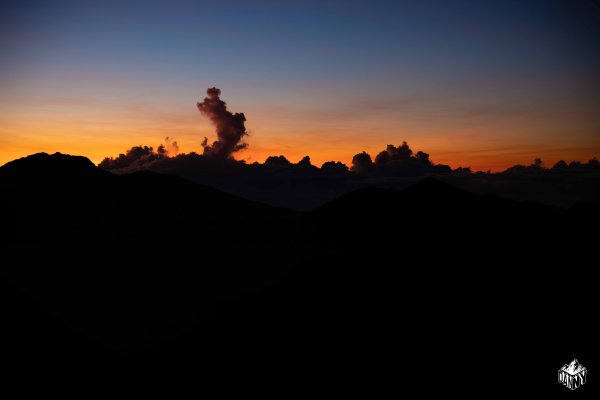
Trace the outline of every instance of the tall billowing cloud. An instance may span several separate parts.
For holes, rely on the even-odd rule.
[[[206,137],[202,143],[204,150],[204,155],[220,158],[228,158],[235,152],[244,149],[248,147],[247,143],[242,142],[243,137],[247,135],[245,124],[246,119],[243,113],[232,113],[228,111],[226,103],[220,99],[221,90],[215,87],[207,89],[207,94],[202,103],[198,102],[197,106],[200,112],[208,117],[215,125],[218,139],[209,145]]]

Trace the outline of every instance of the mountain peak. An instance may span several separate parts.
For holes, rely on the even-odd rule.
[[[8,162],[1,168],[22,168],[26,166],[55,166],[71,164],[72,166],[79,165],[77,166],[96,167],[88,158],[81,156],[76,156],[65,154],[58,152],[51,154],[40,152]]]
[[[46,180],[78,179],[86,177],[96,177],[102,175],[111,174],[96,167],[88,158],[81,156],[75,156],[59,153],[49,154],[41,152],[11,161],[0,167],[0,177],[10,180],[18,179],[41,180],[48,181]]]
[[[461,190],[450,184],[438,179],[430,177],[425,177],[417,182],[412,186],[407,189],[431,190],[442,191],[440,190],[449,191],[461,191]]]
[[[447,200],[452,199],[463,199],[466,197],[471,197],[476,195],[456,187],[441,180],[430,177],[426,177],[413,185],[401,191],[401,193],[404,193],[412,197],[427,199],[435,199],[441,197]]]

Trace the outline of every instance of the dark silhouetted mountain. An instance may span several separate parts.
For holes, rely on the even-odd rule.
[[[1,320],[3,328],[2,336],[4,347],[2,359],[5,367],[4,378],[6,382],[20,378],[25,386],[33,376],[51,378],[52,374],[47,372],[65,365],[91,365],[90,360],[102,360],[106,355],[106,349],[92,339],[75,330],[46,309],[31,297],[0,277],[1,315]],[[69,371],[71,379],[81,379],[91,373],[97,373],[98,369],[91,367],[86,372],[74,370]]]
[[[275,234],[294,213],[243,199],[208,187],[191,183],[178,177],[147,172],[117,176],[97,168],[84,157],[39,154],[11,162],[0,169],[0,185],[6,194],[0,201],[3,210],[9,210],[3,222],[1,246],[7,263],[3,274],[18,287],[31,295],[77,329],[114,348],[155,346],[197,315],[200,309],[209,307],[212,298],[235,295],[276,281],[286,271],[279,264],[274,246],[290,247],[285,238]],[[252,236],[241,228],[253,229]]]
[[[112,176],[112,174],[98,168],[87,158],[80,156],[74,156],[57,153],[51,155],[44,153],[39,153],[9,162],[0,168],[0,177],[3,183],[9,183],[17,186],[20,184],[34,184],[32,183],[47,185],[55,183],[69,182],[74,183],[82,183],[89,180],[96,180]]]
[[[58,154],[50,155],[41,153],[10,162],[0,168],[0,185],[9,195],[0,200],[3,207],[13,210],[5,223],[5,240],[44,238],[44,234],[55,237],[67,235],[71,238],[101,236],[106,239],[113,239],[117,236],[154,236],[159,241],[161,233],[173,236],[201,236],[210,234],[207,229],[198,229],[199,225],[219,230],[227,229],[236,224],[239,218],[251,216],[262,221],[289,215],[289,211],[260,204],[201,185],[195,184],[175,176],[157,174],[147,171],[118,176],[96,167],[86,158]]]
[[[474,398],[488,393],[551,394],[563,388],[555,381],[558,368],[576,358],[592,372],[596,331],[594,321],[596,252],[599,215],[594,205],[580,204],[569,209],[505,199],[492,194],[475,194],[434,179],[424,179],[404,190],[365,188],[353,191],[310,212],[297,213],[256,203],[172,176],[146,172],[118,176],[93,168],[83,159],[59,155],[36,155],[0,168],[0,185],[7,190],[1,200],[3,209],[9,210],[2,243],[4,276],[17,291],[9,291],[7,302],[41,304],[47,311],[23,305],[18,308],[32,314],[34,330],[48,318],[79,338],[60,342],[71,352],[90,354],[88,361],[124,377],[216,377],[229,381],[265,379],[311,391],[373,394],[418,390],[425,394],[456,393]],[[526,372],[514,367],[515,359],[531,359],[532,368]],[[577,326],[576,338],[565,338],[565,326]],[[577,389],[581,394],[592,390],[587,385]],[[563,301],[571,293],[577,293],[575,300]],[[9,325],[20,324],[13,315]],[[44,179],[34,172],[43,168]]]
[[[420,206],[427,205],[442,207],[471,206],[477,201],[478,196],[457,188],[439,180],[431,178],[426,178],[402,191],[372,187],[356,190],[318,208],[315,213],[323,215],[332,214],[345,214],[354,211],[377,214],[388,212],[392,209],[397,209],[404,205]]]

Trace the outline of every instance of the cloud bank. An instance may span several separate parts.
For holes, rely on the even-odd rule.
[[[282,155],[268,156],[263,163],[255,162],[251,164],[233,159],[233,154],[249,146],[242,140],[248,135],[245,126],[246,119],[243,113],[231,113],[220,97],[221,92],[217,87],[207,89],[207,95],[202,102],[197,103],[198,110],[210,119],[215,127],[217,139],[210,144],[205,137],[198,152],[180,153],[177,141],[169,136],[156,148],[142,144],[133,147],[115,158],[107,157],[98,166],[115,173],[130,173],[143,170],[174,174],[256,200],[275,205],[304,209],[309,209],[348,191],[361,187],[373,185],[401,188],[422,177],[433,175],[469,190],[482,193],[492,192],[519,199],[531,199],[567,205],[577,200],[600,202],[600,192],[593,179],[600,179],[600,163],[595,158],[586,163],[560,161],[551,167],[546,167],[539,158],[530,165],[515,165],[500,173],[474,172],[468,167],[460,167],[453,169],[448,165],[436,164],[426,152],[413,150],[406,141],[399,145],[389,144],[374,156],[362,150],[354,155],[350,166],[334,160],[323,163],[320,167],[312,164],[309,155],[294,163]]]

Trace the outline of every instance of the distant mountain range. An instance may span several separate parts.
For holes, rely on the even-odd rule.
[[[0,167],[1,207],[5,210],[1,240],[5,330],[10,333],[7,360],[28,368],[26,360],[53,359],[56,374],[74,370],[96,373],[108,369],[120,376],[139,375],[215,374],[236,379],[240,376],[295,382],[309,386],[385,392],[418,387],[426,393],[437,390],[475,395],[493,387],[498,392],[541,393],[548,388],[546,370],[556,371],[574,353],[586,366],[597,330],[593,321],[595,262],[600,214],[598,206],[582,203],[568,209],[506,199],[490,194],[475,194],[428,177],[403,190],[369,187],[352,191],[307,213],[262,204],[173,176],[150,172],[116,175],[95,167],[88,159],[58,154],[35,154]],[[506,384],[506,373],[523,356],[533,362],[525,380]],[[564,327],[575,322],[579,329],[577,342],[563,341]],[[577,304],[560,300],[575,290],[579,293]],[[479,368],[470,368],[475,357]]]

